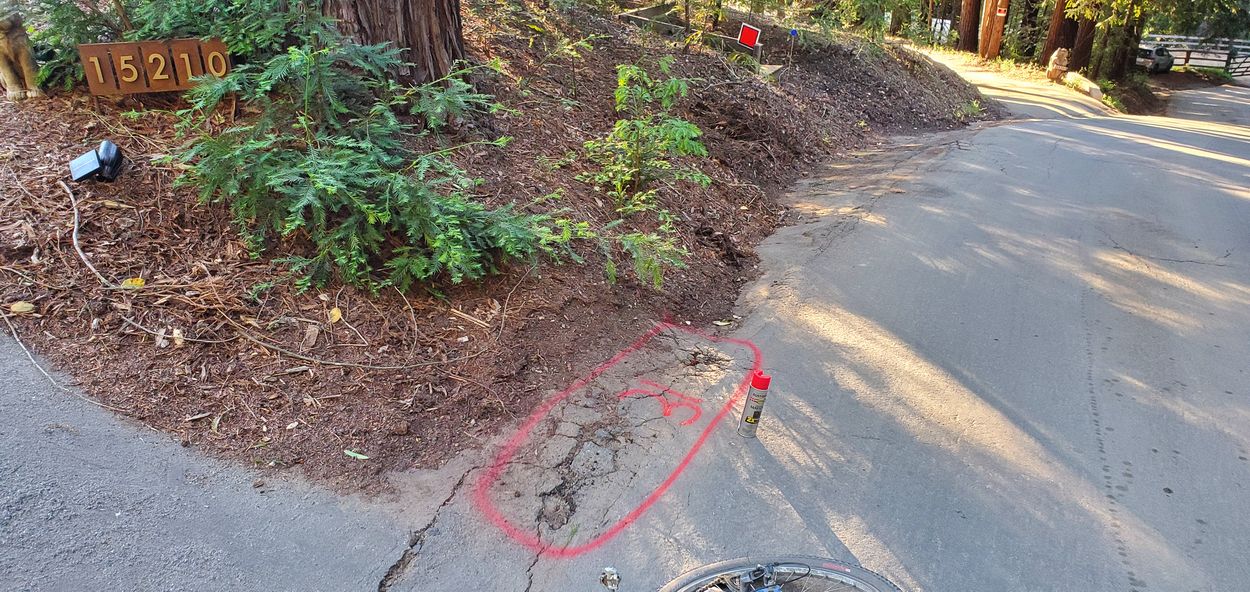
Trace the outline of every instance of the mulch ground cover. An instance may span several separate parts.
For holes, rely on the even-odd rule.
[[[616,284],[607,281],[599,254],[587,251],[584,263],[514,265],[478,284],[436,283],[405,294],[334,285],[300,294],[277,259],[302,248],[298,240],[274,245],[260,258],[249,254],[224,204],[200,204],[191,189],[174,186],[179,169],[162,158],[179,150],[171,110],[182,105],[177,97],[159,95],[100,101],[77,92],[19,104],[0,103],[0,237],[0,304],[21,341],[71,378],[90,400],[173,436],[184,444],[265,469],[299,467],[306,476],[345,489],[377,489],[387,471],[436,466],[463,448],[481,446],[505,425],[525,415],[549,389],[561,387],[665,317],[702,326],[729,318],[740,286],[757,276],[753,247],[786,218],[774,197],[811,166],[878,141],[883,133],[959,127],[959,112],[978,93],[952,73],[906,49],[851,41],[801,52],[775,82],[766,82],[714,51],[646,33],[586,8],[564,13],[523,3],[466,7],[466,37],[475,60],[502,59],[503,75],[478,75],[477,84],[512,110],[459,123],[454,141],[513,136],[507,148],[461,151],[456,163],[484,179],[479,193],[488,204],[524,203],[559,190],[565,215],[603,225],[616,217],[610,199],[574,178],[588,168],[583,160],[553,165],[612,127],[616,65],[675,57],[674,73],[695,79],[677,112],[703,128],[710,158],[697,164],[715,181],[708,189],[680,185],[660,191],[661,205],[678,215],[687,266],[669,272],[660,291],[623,272]],[[115,140],[131,162],[115,183],[67,184],[67,162],[104,138]],[[577,58],[552,54],[560,43],[583,38],[594,46]],[[18,301],[33,304],[30,312],[10,312]]]

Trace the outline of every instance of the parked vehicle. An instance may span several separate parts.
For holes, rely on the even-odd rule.
[[[1173,67],[1174,61],[1174,57],[1164,46],[1143,46],[1138,48],[1136,58],[1136,65],[1145,68],[1148,73],[1156,73],[1169,71]]]

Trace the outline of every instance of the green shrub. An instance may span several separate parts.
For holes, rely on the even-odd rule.
[[[630,214],[654,208],[657,189],[653,185],[659,181],[690,181],[706,188],[712,180],[696,168],[672,164],[671,158],[688,156],[707,157],[707,149],[698,139],[703,134],[697,126],[672,114],[671,110],[677,101],[689,92],[689,80],[670,76],[671,56],[660,60],[659,67],[665,78],[656,80],[638,65],[618,65],[618,86],[614,94],[615,110],[626,117],[616,121],[611,132],[603,138],[586,142],[584,146],[588,159],[598,166],[600,170],[580,176],[581,180],[591,182],[612,197],[619,212]]]
[[[1229,84],[1234,82],[1234,77],[1225,70],[1220,68],[1192,66],[1182,66],[1180,70],[1186,72],[1190,72],[1207,81],[1216,84]]]
[[[451,116],[489,106],[489,99],[458,80],[466,71],[416,88],[403,88],[388,80],[385,73],[398,65],[397,50],[381,46],[362,46],[349,43],[317,11],[303,11],[292,32],[299,42],[266,62],[240,65],[226,79],[207,79],[187,94],[192,106],[181,113],[189,147],[178,158],[192,167],[179,181],[198,188],[203,201],[225,201],[257,254],[275,239],[308,241],[311,253],[284,259],[303,276],[297,283],[302,287],[326,282],[336,275],[346,282],[374,287],[392,285],[404,289],[443,274],[454,282],[479,278],[496,270],[497,259],[524,259],[554,248],[561,238],[544,228],[550,218],[520,213],[511,205],[493,211],[472,198],[478,182],[446,158],[453,148],[418,154],[406,148],[415,137],[427,134]],[[256,118],[214,134],[207,123],[218,102],[233,92],[261,114]],[[402,122],[395,113],[408,108],[426,123],[422,126]],[[502,146],[507,138],[489,143]]]
[[[963,103],[956,107],[953,114],[954,120],[962,122],[976,119],[984,114],[984,109],[977,98],[973,100]]]
[[[320,2],[291,0],[127,0],[122,4],[133,27],[131,31],[124,30],[114,2],[67,2],[63,0],[36,0],[30,8],[30,20],[35,26],[34,43],[40,51],[40,83],[68,89],[83,79],[76,45],[125,39],[136,40],[221,37],[234,57],[243,62],[267,59],[284,51],[285,47],[296,40],[292,35],[308,12],[320,12]]]
[[[63,88],[67,90],[84,79],[77,49],[78,44],[120,40],[124,31],[112,3],[99,2],[85,3],[56,0],[37,0],[30,5],[26,16],[27,24],[35,28],[31,40],[41,66],[38,75],[38,83],[42,86]]]
[[[695,125],[671,113],[678,100],[688,94],[690,80],[671,76],[672,57],[665,57],[658,62],[663,78],[654,78],[638,65],[618,65],[618,85],[613,97],[615,110],[625,117],[616,121],[612,129],[605,137],[584,143],[586,157],[599,168],[595,171],[579,175],[580,180],[591,183],[612,197],[618,213],[624,216],[653,211],[660,225],[652,232],[631,232],[612,237],[633,262],[635,271],[641,279],[648,280],[658,289],[662,284],[664,268],[683,266],[682,258],[687,254],[676,242],[673,215],[657,205],[658,183],[692,182],[706,188],[712,180],[695,167],[673,164],[672,158],[708,156],[706,148],[699,140],[703,132]],[[616,281],[616,266],[609,257],[607,269],[609,279]]]
[[[1097,82],[1099,88],[1102,93],[1101,102],[1109,107],[1121,112],[1127,112],[1127,108],[1119,97],[1119,91],[1116,82],[1105,78],[1100,78]]]

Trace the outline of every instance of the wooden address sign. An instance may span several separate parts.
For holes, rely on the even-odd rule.
[[[206,74],[223,78],[231,68],[228,50],[222,40],[176,39],[177,40],[86,44],[77,46],[90,92],[96,95],[111,95],[188,90],[193,86],[192,78]]]

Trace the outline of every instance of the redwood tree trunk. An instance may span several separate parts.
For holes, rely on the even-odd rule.
[[[1133,17],[1129,16],[1120,28],[1120,35],[1116,40],[1116,44],[1108,57],[1110,62],[1105,68],[1105,76],[1112,80],[1122,80],[1127,76],[1129,69],[1134,62],[1136,48],[1139,44],[1144,22],[1144,16]],[[1130,4],[1127,14],[1132,15],[1136,13],[1136,8],[1135,4]]]
[[[897,7],[891,11],[891,18],[889,26],[889,33],[892,35],[898,35],[905,23],[903,9],[902,7]]]
[[[455,62],[465,58],[459,0],[327,0],[325,7],[326,14],[338,20],[340,30],[357,42],[366,44],[389,43],[394,47],[406,50],[402,57],[414,65],[397,72],[402,82],[418,84],[438,79],[451,71]]]
[[[1079,23],[1069,62],[1069,71],[1076,72],[1089,65],[1096,33],[1096,20],[1082,18]]]
[[[978,50],[980,15],[981,0],[962,0],[962,7],[959,18],[958,41],[958,49],[962,51],[974,52]]]
[[[984,57],[986,47],[990,41],[990,35],[994,18],[994,10],[997,4],[997,0],[982,0],[982,4],[978,37],[978,46],[976,50],[978,54]]]
[[[1039,63],[1048,64],[1050,57],[1057,48],[1064,47],[1071,48],[1074,40],[1076,29],[1076,21],[1066,17],[1067,0],[1057,0],[1051,16],[1048,32],[1041,54],[1037,56]]]

